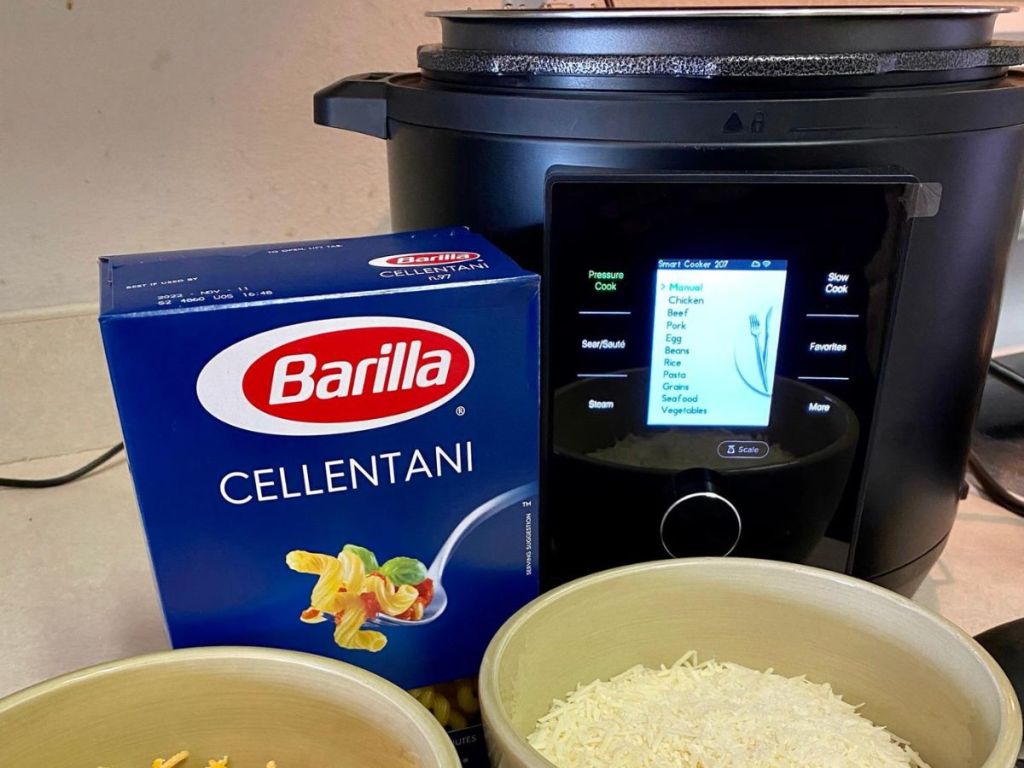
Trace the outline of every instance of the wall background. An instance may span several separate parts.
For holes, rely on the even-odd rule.
[[[497,7],[500,0],[156,0],[0,0],[0,463],[104,447],[119,439],[95,322],[96,258],[104,254],[366,234],[387,229],[385,142],[313,125],[311,117],[313,91],[343,76],[365,71],[414,69],[416,45],[440,39],[437,22],[423,17],[424,11],[456,6]],[[1024,29],[1024,13],[1002,19],[1001,30]],[[668,0],[620,0],[620,4],[673,4]]]
[[[387,216],[384,142],[315,126],[311,119],[313,91],[343,76],[367,70],[414,69],[416,45],[439,38],[436,22],[423,18],[424,10],[451,4],[421,0],[74,0],[3,0],[0,17],[0,312],[95,301],[95,257],[103,254],[348,235],[383,230]]]

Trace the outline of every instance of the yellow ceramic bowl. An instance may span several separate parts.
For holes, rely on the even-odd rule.
[[[703,558],[648,563],[600,573],[571,583],[538,598],[514,615],[493,638],[483,661],[479,686],[485,729],[495,768],[550,768],[551,764],[532,749],[524,739],[554,700],[581,683],[613,675],[639,663],[650,666],[672,663],[690,649],[696,650],[702,659],[715,658],[829,683],[851,703],[864,702],[863,714],[908,740],[934,768],[1013,768],[1021,741],[1021,716],[1012,688],[1003,672],[980,646],[955,626],[900,596],[864,582],[813,568],[756,560]]]
[[[445,731],[415,699],[391,683],[354,666],[306,654],[265,649],[224,647],[170,651],[104,664],[39,684],[0,701],[0,766],[36,766],[48,768],[149,768],[154,757],[167,757],[185,748],[192,754],[187,768],[205,768],[208,758],[230,755],[232,768],[263,768],[268,760],[275,760],[279,768],[460,768],[459,759]]]

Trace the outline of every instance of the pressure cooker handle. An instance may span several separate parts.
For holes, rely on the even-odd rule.
[[[318,91],[314,96],[314,122],[326,126],[357,132],[384,139],[388,138],[387,92],[388,80],[394,73],[366,73],[347,77]]]

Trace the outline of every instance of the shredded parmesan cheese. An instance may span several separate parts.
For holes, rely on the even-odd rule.
[[[930,768],[906,742],[860,715],[856,706],[847,703],[826,684],[814,684],[802,676],[792,678],[713,660],[699,663],[693,651],[671,666],[652,669],[638,665],[606,681],[597,680],[578,687],[563,700],[556,700],[527,741],[558,768],[818,768]]]

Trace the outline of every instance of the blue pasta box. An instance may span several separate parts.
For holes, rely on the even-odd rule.
[[[539,375],[538,276],[524,271],[480,236],[455,228],[363,238],[119,256],[101,258],[101,330],[131,471],[171,643],[176,647],[235,644],[276,647],[316,653],[359,665],[411,691],[443,721],[470,764],[483,760],[474,683],[484,649],[499,625],[538,592],[536,564]]]

